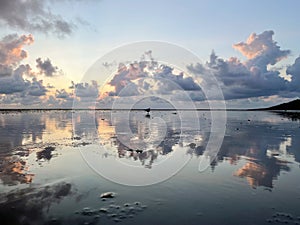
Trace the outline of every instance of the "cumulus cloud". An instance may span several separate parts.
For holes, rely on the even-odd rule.
[[[3,76],[7,76],[12,74],[15,67],[19,65],[22,60],[26,58],[28,54],[27,53],[23,48],[25,45],[29,45],[33,43],[34,41],[33,36],[31,35],[23,35],[19,36],[16,34],[10,34],[1,39],[0,44],[0,77]],[[29,65],[26,65],[27,71],[28,72],[32,71]]]
[[[12,94],[18,92],[22,92],[26,90],[30,85],[30,82],[26,80],[23,79],[23,75],[24,71],[23,72],[22,67],[19,67],[18,69],[14,71],[12,75],[0,77],[0,94]]]
[[[277,43],[273,39],[274,31],[270,30],[271,31],[265,31],[258,35],[254,33],[251,34],[245,44],[243,41],[232,46],[241,52],[245,56],[249,59],[246,64],[249,69],[261,70],[261,72],[267,72],[267,65],[274,65],[281,60],[286,57],[290,54],[290,50],[281,50]]]
[[[31,82],[29,87],[28,87],[26,95],[27,94],[33,96],[41,96],[45,95],[48,90],[47,89],[43,84],[43,81],[42,80],[38,80],[35,78],[33,78]]]
[[[278,43],[273,40],[274,31],[270,30],[269,31],[265,31],[262,33],[258,35],[256,33],[252,33],[248,38],[246,42],[241,42],[233,45],[234,48],[238,50],[245,56],[249,59],[253,59],[258,57],[259,56],[268,56],[268,64],[274,64],[283,58],[287,56],[290,52],[289,50],[281,50],[279,46],[276,44]]]
[[[214,74],[218,80],[223,92],[225,99],[234,99],[276,95],[283,96],[290,92],[291,83],[281,77],[279,71],[275,69],[268,69],[268,65],[274,65],[281,60],[290,54],[290,50],[282,50],[273,39],[274,31],[266,31],[261,34],[251,34],[247,41],[233,45],[233,47],[241,52],[247,59],[244,63],[237,58],[233,57],[226,60],[218,57],[213,51],[210,56],[210,60],[204,65],[201,64],[189,66],[188,69],[194,73],[203,76],[204,78],[210,74]]]
[[[47,1],[33,0],[0,0],[0,23],[4,24],[16,29],[25,31],[30,32],[38,31],[46,34],[50,33],[54,33],[59,37],[63,37],[71,34],[76,26],[73,22],[67,21],[60,16],[51,12],[51,5],[47,5]]]
[[[296,84],[300,79],[299,71],[300,57],[296,60],[294,65],[289,66],[286,73],[292,76],[292,82],[285,80],[276,68],[270,69],[270,65],[274,65],[286,57],[290,54],[290,50],[281,49],[277,42],[273,39],[274,31],[266,31],[260,34],[252,33],[246,41],[235,44],[233,48],[239,51],[247,58],[244,62],[235,57],[224,59],[218,56],[212,51],[209,61],[204,64],[199,63],[195,65],[191,65],[187,67],[193,77],[185,76],[183,73],[177,72],[171,67],[166,65],[159,65],[154,59],[152,55],[152,51],[147,51],[140,61],[128,65],[120,64],[118,72],[109,83],[115,90],[108,93],[109,96],[130,96],[141,95],[146,92],[156,94],[171,94],[174,96],[180,96],[177,90],[185,91],[193,100],[198,101],[205,100],[205,95],[201,90],[196,80],[206,87],[216,84],[208,83],[208,77],[213,75],[217,78],[218,84],[222,89],[225,99],[228,100],[277,95],[283,97],[287,97],[293,91],[295,97],[295,91],[300,91]],[[151,60],[145,61],[146,56]]]
[[[91,80],[91,84],[87,83],[80,83],[74,84],[75,92],[76,97],[83,98],[95,98],[95,100],[98,96],[98,86],[97,82],[93,80],[92,82]]]
[[[37,80],[34,73],[31,68],[29,64],[22,64],[22,60],[28,56],[27,52],[23,48],[27,45],[32,44],[34,40],[32,35],[23,35],[19,36],[15,34],[11,34],[4,37],[0,42],[0,94],[11,95],[11,98],[3,98],[7,102],[8,100],[14,102],[18,99],[20,104],[21,102],[25,103],[28,99],[30,102],[34,102],[38,100],[40,96],[44,96],[48,90],[43,84],[43,80]]]
[[[45,59],[44,62],[41,58],[37,58],[39,59],[36,59],[36,63],[37,63],[36,67],[38,68],[40,74],[44,74],[49,77],[50,77],[61,74],[61,72],[57,66],[54,66],[49,58]]]
[[[45,95],[48,90],[47,89],[43,84],[43,80],[36,80],[38,79],[34,78],[33,77],[31,81],[23,78],[23,75],[24,71],[22,71],[22,67],[19,67],[18,69],[14,71],[13,75],[0,78],[0,94],[8,94],[21,93],[24,95],[37,96],[41,96]]]
[[[300,78],[300,56],[296,58],[294,63],[292,65],[288,66],[286,72],[287,74],[293,76],[291,77],[292,83],[299,84]]]
[[[126,65],[121,63],[117,72],[109,83],[115,90],[108,93],[109,96],[115,96],[119,95],[124,96],[134,96],[144,94],[145,92],[155,94],[171,94],[172,92],[177,90],[188,91],[200,90],[200,88],[196,82],[190,77],[185,76],[182,72],[176,73],[174,72],[174,68],[166,65],[159,65],[152,57],[152,51],[146,51],[147,55],[151,55],[149,56],[152,61],[144,61],[143,62],[144,58],[139,62],[132,63],[126,66]]]
[[[56,92],[55,97],[59,99],[73,100],[71,99],[73,99],[72,94],[73,93],[69,93],[64,89],[60,89],[62,90],[56,90]]]

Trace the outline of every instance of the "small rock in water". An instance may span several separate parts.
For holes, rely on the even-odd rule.
[[[147,207],[147,205],[141,205],[142,210],[143,209],[146,209]]]
[[[128,208],[131,213],[135,213],[135,207],[130,207]]]
[[[116,219],[115,217],[114,222],[119,223],[117,222],[121,222],[121,219],[117,218]]]
[[[194,143],[190,143],[189,146],[190,148],[195,149],[196,148],[196,144]]]
[[[100,218],[100,216],[99,215],[95,215],[94,218],[96,220]]]
[[[116,194],[113,192],[106,192],[104,193],[103,193],[99,196],[103,199],[104,198],[114,198]]]
[[[121,219],[126,219],[127,218],[126,215],[121,214],[121,216],[120,214],[118,218]]]
[[[81,137],[77,136],[73,137],[74,140],[81,140]]]
[[[113,214],[115,213],[111,214],[108,214],[108,216],[113,218],[118,216],[116,215],[118,214]]]
[[[108,206],[111,208],[120,209],[120,207],[121,206],[112,204]]]
[[[129,207],[131,205],[129,203],[125,203],[124,205],[125,207]]]
[[[82,215],[86,216],[90,216],[96,214],[96,211],[88,207],[87,207],[83,208],[83,209],[81,213]]]
[[[203,216],[203,213],[202,212],[198,212],[197,215],[198,216]]]
[[[108,213],[108,209],[106,208],[101,208],[100,207],[99,212],[105,213]]]

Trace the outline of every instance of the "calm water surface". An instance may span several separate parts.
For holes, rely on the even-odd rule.
[[[198,171],[199,162],[204,156],[204,152],[210,133],[210,112],[198,111],[200,129],[194,129],[195,120],[186,112],[185,121],[172,111],[155,111],[147,118],[144,111],[133,111],[127,119],[123,111],[99,111],[95,113],[87,111],[41,111],[39,112],[17,112],[1,113],[0,119],[0,224],[10,225],[19,224],[178,224],[244,224],[300,224],[300,120],[296,113],[291,114],[270,112],[227,112],[226,134],[221,149],[209,168],[203,172]],[[121,185],[104,178],[94,171],[85,160],[85,152],[92,152],[92,156],[102,164],[111,163],[110,174],[123,174],[115,165],[114,160],[150,171],[176,152],[182,153],[182,158],[177,157],[174,163],[182,164],[186,160],[185,166],[169,179],[154,185],[137,187]],[[102,200],[100,194],[106,192],[114,192],[116,197]],[[129,137],[123,128],[127,120],[134,137]],[[130,140],[131,148],[124,145]],[[154,120],[159,117],[164,121]],[[129,180],[131,175],[127,174]]]

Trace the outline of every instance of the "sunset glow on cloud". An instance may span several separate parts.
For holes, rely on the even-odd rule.
[[[118,30],[118,25],[115,29],[106,27],[101,20],[91,17],[86,10],[96,6],[102,11],[101,7],[111,7],[110,3],[106,2],[102,4],[91,0],[87,2],[85,8],[79,11],[83,3],[75,0],[58,2],[44,1],[2,1],[0,9],[0,24],[6,28],[1,31],[0,50],[0,102],[3,107],[71,107],[74,100],[81,101],[93,98],[100,102],[111,102],[122,90],[128,84],[132,85],[131,93],[127,93],[128,96],[142,95],[147,88],[159,91],[160,93],[177,94],[176,88],[168,87],[161,83],[150,84],[138,82],[140,78],[150,77],[167,79],[175,83],[192,97],[194,101],[204,101],[205,97],[197,83],[198,78],[185,73],[176,72],[172,66],[160,64],[155,70],[150,72],[146,61],[137,58],[135,62],[114,62],[118,68],[106,85],[98,85],[104,81],[96,79],[82,82],[78,78],[83,75],[74,69],[82,66],[82,71],[86,70],[94,62],[95,58],[89,63],[83,63],[77,60],[81,54],[83,59],[97,55],[90,49],[97,48],[96,36],[106,39],[105,34],[99,36],[101,26],[109,34],[114,30]],[[209,59],[203,58],[205,62],[189,66],[188,70],[207,76],[212,73],[217,79],[225,97],[229,104],[233,103],[242,106],[246,101],[250,104],[256,102],[263,102],[267,99],[275,99],[297,98],[300,94],[299,82],[300,72],[299,49],[289,49],[284,38],[285,30],[277,29],[269,29],[272,25],[263,29],[257,25],[243,33],[243,36],[249,35],[244,42],[240,37],[240,43],[231,39],[221,44],[229,50],[232,45],[231,51],[224,54],[228,57],[222,57],[223,50],[219,51],[212,43],[209,50],[214,49],[210,55],[205,46],[200,55],[208,55]],[[151,49],[147,49],[139,54],[154,64],[157,60]],[[193,45],[185,45],[191,49],[203,45],[203,37],[199,37],[199,42],[193,40]],[[63,10],[73,5],[74,9],[65,14]],[[175,34],[171,35],[172,31],[167,31],[170,36],[170,41],[174,41]],[[88,34],[83,33],[83,29],[91,29]],[[135,41],[133,37],[125,40]],[[299,37],[299,32],[292,35]],[[88,47],[89,51],[80,46]],[[278,34],[281,40],[276,40]],[[106,45],[111,47],[111,41]],[[202,8],[201,4],[196,6]],[[69,57],[64,56],[69,53]]]

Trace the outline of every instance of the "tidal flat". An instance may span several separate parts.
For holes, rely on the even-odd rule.
[[[173,224],[247,225],[260,224],[300,224],[300,127],[299,112],[239,111],[228,111],[224,140],[215,158],[206,154],[206,147],[211,135],[211,117],[209,111],[183,112],[158,110],[150,112],[150,116],[145,116],[145,111],[133,111],[127,114],[122,111],[72,111],[68,110],[34,111],[0,112],[0,211],[1,225],[31,224]],[[158,173],[163,177],[160,181],[149,185],[130,185],[134,179],[139,179],[140,184],[150,176],[156,173],[159,167]],[[199,171],[199,163],[204,159],[209,160],[210,164],[205,170]],[[168,174],[167,160],[172,165],[178,166],[176,173]],[[126,165],[134,172],[128,173],[121,169],[120,165]],[[124,179],[120,183],[117,178]],[[128,186],[123,182],[128,180]]]

